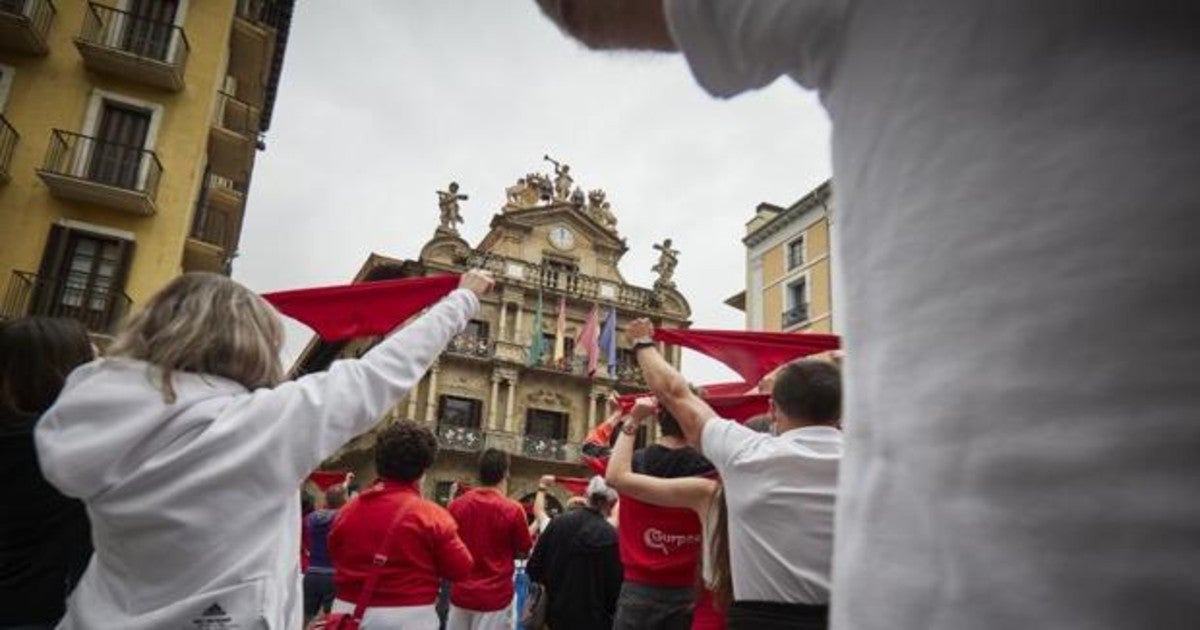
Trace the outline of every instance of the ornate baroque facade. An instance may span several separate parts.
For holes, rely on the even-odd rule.
[[[691,309],[671,280],[678,254],[667,242],[659,246],[658,280],[652,289],[626,283],[617,265],[628,249],[620,235],[603,191],[571,192],[564,166],[556,165],[557,181],[540,174],[529,175],[507,190],[507,202],[491,221],[489,233],[474,248],[458,235],[458,201],[467,199],[453,186],[438,194],[442,223],[414,261],[371,254],[355,282],[461,272],[474,267],[486,268],[495,275],[498,284],[467,331],[453,342],[418,386],[383,422],[405,417],[428,424],[438,436],[441,447],[438,463],[426,478],[426,494],[444,501],[454,481],[475,482],[476,453],[486,447],[500,448],[514,454],[510,495],[521,497],[533,489],[540,474],[583,476],[587,471],[579,464],[580,446],[590,428],[602,419],[608,393],[633,391],[645,387],[623,334],[618,334],[618,358],[611,372],[602,356],[596,376],[587,377],[584,357],[572,358],[573,343],[594,305],[602,318],[614,308],[621,332],[634,317],[650,317],[661,327],[687,327]],[[363,339],[341,344],[312,341],[293,371],[298,374],[323,369],[335,358],[360,355],[378,340]],[[330,464],[353,470],[363,480],[374,478],[370,454],[373,437],[370,433],[349,444]],[[560,299],[566,299],[566,360],[554,361],[553,348]],[[547,345],[543,360],[530,363],[530,350],[541,304],[540,332]],[[668,348],[668,356],[678,365],[679,349]]]

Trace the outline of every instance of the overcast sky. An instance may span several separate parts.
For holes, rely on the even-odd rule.
[[[348,282],[371,252],[414,259],[437,225],[436,191],[454,179],[471,198],[462,205],[464,239],[476,245],[505,200],[504,190],[527,172],[549,170],[541,157],[546,153],[570,165],[578,186],[605,189],[630,249],[620,265],[626,280],[641,287],[653,284],[654,244],[670,236],[681,253],[676,281],[692,306],[695,327],[742,329],[745,318],[722,301],[745,287],[744,225],[760,201],[788,205],[829,177],[828,121],[815,96],[786,81],[730,101],[713,100],[695,84],[681,55],[589,52],[559,33],[530,0],[419,1],[307,0],[297,3],[273,121],[255,170],[234,277],[258,292]],[[684,358],[684,372],[697,384],[731,379],[731,371],[690,352]],[[289,364],[312,335],[307,328],[289,321],[286,355]]]

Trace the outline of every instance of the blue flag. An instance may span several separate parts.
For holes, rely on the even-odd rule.
[[[610,308],[599,335],[598,344],[606,359],[607,370],[610,377],[616,376],[617,362],[617,333],[616,329],[617,319],[616,309]]]

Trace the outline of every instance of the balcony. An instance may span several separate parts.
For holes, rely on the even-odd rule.
[[[614,304],[627,309],[641,311],[655,311],[661,304],[659,297],[651,290],[613,282],[582,274],[564,271],[558,268],[505,257],[472,252],[464,263],[469,267],[480,267],[491,271],[500,282],[531,288],[538,288],[588,301],[601,301]]]
[[[485,442],[485,435],[483,430],[479,428],[450,425],[439,423],[436,428],[436,433],[440,447],[452,450],[474,452],[483,450]]]
[[[9,169],[13,153],[16,145],[19,139],[19,135],[3,115],[0,115],[0,183],[6,183],[10,178]]]
[[[808,305],[803,303],[797,305],[783,313],[782,320],[783,328],[789,328],[799,324],[808,320]]]
[[[56,9],[50,0],[0,0],[0,47],[17,52],[41,55],[47,54],[49,50],[47,39],[48,32],[56,14]]]
[[[138,147],[119,144],[60,130],[53,130],[44,165],[38,172],[54,196],[64,199],[95,204],[140,215],[151,215],[156,211],[155,198],[163,167],[154,152]]]
[[[75,41],[86,67],[96,72],[114,75],[133,81],[171,91],[181,91],[184,86],[184,72],[189,52],[189,45],[183,30],[172,23],[152,19],[94,3],[89,3],[81,32]]]
[[[579,457],[578,446],[571,443],[564,439],[559,439],[526,435],[522,441],[522,454],[527,457],[541,460],[576,463]]]
[[[257,142],[260,119],[260,110],[233,96],[222,92],[217,94],[217,102],[213,123],[210,130],[210,138],[208,151],[210,169],[214,172],[230,178],[245,180],[252,169]]]
[[[236,80],[239,96],[259,107],[268,101],[266,93],[274,60],[274,54],[278,33],[275,26],[280,18],[278,4],[267,0],[238,0],[230,41],[230,52],[227,73]]]
[[[447,351],[454,354],[481,359],[492,359],[494,346],[489,339],[466,334],[462,334],[453,338],[447,347]]]
[[[68,277],[64,279],[43,277],[29,272],[14,271],[0,308],[0,319],[9,319],[35,315],[57,317],[67,317],[81,321],[90,332],[103,334],[110,333],[129,310],[132,302],[130,298],[121,291]]]
[[[232,257],[236,255],[245,200],[244,192],[234,181],[210,174],[207,179],[193,218],[192,228],[185,246],[183,266],[188,271],[207,271],[227,274]]]

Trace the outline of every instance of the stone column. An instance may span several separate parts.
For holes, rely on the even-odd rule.
[[[490,401],[489,402],[488,412],[489,416],[487,426],[491,430],[499,430],[502,428],[499,423],[499,415],[497,411],[500,378],[498,374],[493,373],[491,379]]]
[[[511,433],[516,433],[516,419],[512,415],[517,399],[517,378],[509,378],[509,400],[504,401],[504,431]]]
[[[506,334],[508,314],[508,303],[502,300],[499,304],[499,326],[498,331],[495,337],[496,340],[501,340],[506,339]]]
[[[523,313],[524,309],[523,304],[518,303],[516,306],[516,311],[515,322],[509,340],[515,343],[521,343],[522,331],[523,333],[522,325]]]
[[[437,422],[436,413],[437,415],[437,380],[440,370],[440,366],[435,363],[429,371],[429,386],[428,391],[425,421],[432,424]]]
[[[594,393],[589,393],[587,398],[588,402],[588,417],[587,424],[585,428],[585,436],[587,431],[589,431],[596,425],[596,397]]]
[[[405,419],[415,421],[417,417],[417,399],[419,395],[420,387],[420,381],[418,381],[409,393],[407,397],[407,415]]]

